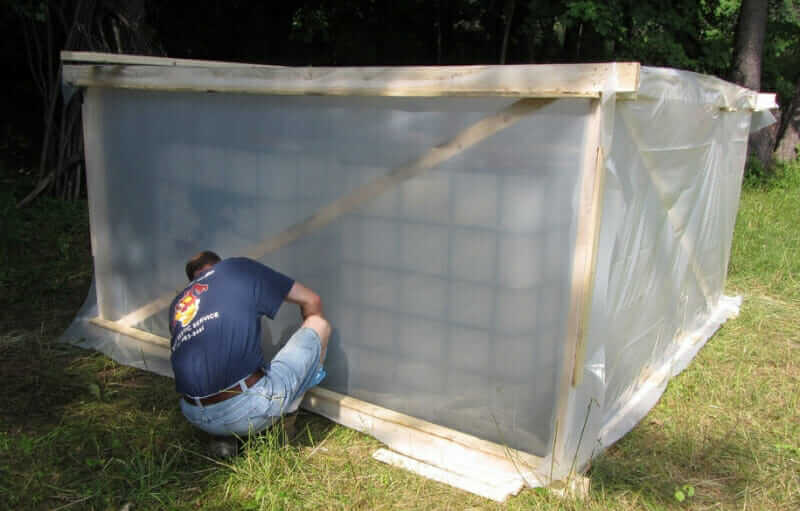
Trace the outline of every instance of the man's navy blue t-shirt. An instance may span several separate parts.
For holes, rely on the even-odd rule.
[[[260,342],[261,333],[260,316],[265,315],[273,319],[294,283],[292,279],[258,262],[244,258],[232,258],[221,261],[196,279],[173,300],[169,310],[172,355],[171,360],[178,392],[189,396],[202,397],[220,392],[265,365]]]

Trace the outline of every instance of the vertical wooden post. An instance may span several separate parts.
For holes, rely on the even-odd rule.
[[[113,285],[112,270],[110,263],[110,254],[98,257],[98,251],[108,251],[112,245],[111,240],[110,218],[107,195],[109,191],[107,170],[103,148],[104,126],[102,119],[102,102],[98,97],[104,90],[96,88],[88,88],[85,94],[82,109],[84,137],[84,153],[90,225],[90,239],[94,265],[94,278],[98,307],[99,318],[109,319],[108,306],[104,298],[107,294],[101,291],[103,287]]]
[[[572,320],[568,324],[567,338],[574,336],[576,348],[573,359],[572,380],[572,385],[576,386],[581,383],[583,376],[582,368],[585,360],[586,338],[591,309],[596,272],[597,254],[602,217],[602,205],[605,183],[605,157],[602,147],[598,145],[595,151],[590,151],[590,156],[593,152],[595,156],[594,176],[585,176],[583,180],[591,190],[590,202],[582,208],[576,245],[576,250],[580,247],[585,254],[579,268],[576,258],[573,263],[573,282],[570,311],[570,319],[575,308],[577,324],[572,328]],[[580,222],[585,219],[587,226],[586,232],[580,232]],[[576,274],[580,281],[576,283]]]
[[[576,237],[574,245],[570,291],[570,300],[561,372],[557,389],[554,440],[554,463],[564,459],[569,395],[573,386],[577,386],[581,381],[587,329],[595,278],[596,256],[601,220],[605,170],[603,150],[600,145],[602,114],[599,100],[593,100],[592,113],[588,116],[581,168],[580,187],[578,207],[576,212],[577,222]]]

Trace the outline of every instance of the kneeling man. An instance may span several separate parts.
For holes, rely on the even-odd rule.
[[[251,259],[233,258],[222,260],[213,252],[203,251],[186,263],[186,274],[191,282],[173,301],[169,310],[171,341],[171,359],[177,391],[183,395],[180,404],[184,416],[195,426],[211,434],[220,436],[243,435],[268,428],[283,415],[296,411],[304,393],[325,376],[322,368],[331,331],[329,323],[323,318],[321,300],[315,292],[286,276]],[[261,347],[261,315],[273,319],[284,300],[299,305],[304,322],[269,364],[265,361]]]

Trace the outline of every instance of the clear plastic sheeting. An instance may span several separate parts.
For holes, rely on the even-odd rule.
[[[683,368],[689,361],[677,356],[689,344],[699,348],[726,319],[738,313],[738,302],[723,306],[723,294],[743,173],[752,111],[744,109],[747,90],[711,77],[667,69],[643,68],[640,92],[635,101],[617,101],[614,122],[613,140],[606,162],[607,171],[590,322],[586,339],[585,381],[572,396],[570,439],[564,450],[570,460],[578,450],[581,465],[605,446],[598,430],[616,431],[615,441],[643,417],[641,402],[646,411],[655,404],[680,361]],[[578,434],[585,421],[588,426],[581,439]]]
[[[95,279],[92,295],[66,336],[128,364],[169,375],[169,348],[94,326],[91,317],[118,322],[184,286],[183,263],[199,250],[211,249],[225,257],[247,254],[345,197],[362,198],[260,256],[260,260],[319,292],[334,328],[323,385],[333,391],[540,457],[547,466],[530,467],[540,480],[565,477],[631,428],[659,398],[669,378],[682,369],[718,327],[738,310],[738,303],[723,295],[755,94],[718,79],[676,70],[642,68],[638,95],[619,98],[610,78],[600,98],[564,98],[545,102],[515,119],[501,113],[520,99],[507,97],[356,97],[247,95],[89,87],[83,105]],[[275,321],[264,320],[264,354],[271,357],[300,323],[297,307],[284,306]],[[127,326],[166,338],[167,315],[163,307]],[[437,163],[382,187],[363,187],[433,154]],[[580,291],[573,286],[579,260],[587,276],[585,327],[574,326]],[[579,241],[579,225],[589,212],[599,219],[596,242]],[[587,210],[585,179],[600,171],[597,208]],[[501,121],[466,144],[451,142],[496,116]]]
[[[329,388],[406,414],[542,454],[551,441],[556,372],[561,363],[570,269],[575,197],[590,99],[556,101],[423,174],[390,189],[328,225],[260,259],[318,291],[335,330],[327,366]],[[86,99],[87,147],[92,173],[89,194],[105,210],[91,210],[98,297],[102,317],[114,320],[184,283],[183,263],[192,254],[207,248],[232,257],[289,228],[332,201],[434,149],[462,131],[516,101],[507,99],[382,99],[246,96],[91,89]],[[296,307],[285,306],[274,322],[265,322],[267,356],[274,353],[299,322]],[[165,310],[135,327],[167,337]]]

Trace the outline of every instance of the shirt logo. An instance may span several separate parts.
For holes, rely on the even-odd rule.
[[[172,322],[173,327],[179,321],[182,327],[186,327],[195,317],[199,309],[200,300],[199,296],[203,293],[207,291],[209,286],[205,284],[194,284],[191,288],[186,291],[176,305]]]

